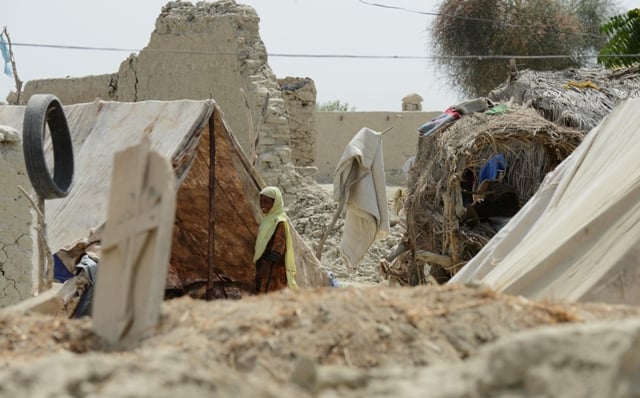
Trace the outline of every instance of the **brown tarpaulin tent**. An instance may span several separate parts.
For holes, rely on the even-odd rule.
[[[223,114],[214,100],[147,101],[130,103],[97,100],[91,103],[64,106],[74,146],[75,172],[73,185],[67,198],[46,201],[46,215],[49,244],[53,252],[87,237],[105,222],[111,172],[114,153],[139,142],[143,134],[151,138],[152,148],[171,159],[178,181],[178,199],[167,289],[174,294],[187,294],[199,298],[239,297],[250,293],[253,288],[254,266],[252,262],[254,240],[257,232],[258,192],[264,184],[224,121]],[[298,272],[296,278],[300,287],[321,286],[328,284],[327,274],[298,233],[293,232]],[[21,131],[25,106],[0,106],[0,123]],[[209,167],[213,159],[215,168]]]

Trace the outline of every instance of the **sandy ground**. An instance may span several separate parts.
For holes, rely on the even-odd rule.
[[[402,234],[402,223],[395,223],[388,238],[376,243],[358,269],[347,269],[335,253],[340,232],[331,237],[322,257],[323,266],[336,274],[344,286],[284,291],[237,300],[199,301],[186,297],[163,302],[160,323],[143,342],[126,350],[108,346],[92,331],[90,318],[71,320],[39,315],[0,314],[0,396],[17,397],[308,397],[632,397],[640,395],[640,308],[599,304],[538,302],[498,293],[482,287],[454,285],[407,288],[386,286],[377,273],[378,263]],[[289,206],[288,213],[301,234],[312,247],[322,226],[326,225],[335,209],[325,187],[311,187]],[[389,187],[390,198],[397,187]]]

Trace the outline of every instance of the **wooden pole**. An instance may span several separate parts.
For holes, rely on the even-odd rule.
[[[347,182],[345,190],[343,195],[339,202],[338,207],[330,223],[324,231],[319,241],[318,246],[315,253],[317,259],[321,260],[322,251],[326,240],[330,233],[333,229],[343,210],[345,204],[348,198],[351,187],[358,182],[363,179],[366,175],[366,174],[357,178],[350,182]]]
[[[206,297],[207,300],[212,300],[215,298],[226,298],[226,292],[221,284],[215,284],[221,280],[215,269],[214,254],[215,256],[215,228],[216,224],[215,201],[216,198],[215,191],[216,178],[215,163],[216,158],[215,153],[216,146],[215,141],[215,121],[216,113],[215,109],[209,120],[209,153],[210,157],[209,164],[209,184],[208,235],[208,250],[207,254],[208,266],[208,271]]]

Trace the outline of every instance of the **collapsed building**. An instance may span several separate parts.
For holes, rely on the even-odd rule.
[[[296,100],[301,98],[306,109],[315,109],[315,88],[311,80],[292,78],[279,82],[267,62],[267,52],[259,34],[259,17],[254,9],[231,0],[210,3],[170,1],[162,8],[147,46],[137,54],[132,54],[122,62],[118,71],[110,74],[72,78],[34,80],[26,83],[20,101],[24,105],[33,94],[48,93],[56,95],[63,104],[89,103],[98,98],[106,101],[133,102],[152,100],[214,99],[224,112],[225,120],[247,154],[255,153],[254,165],[268,184],[279,186],[287,198],[301,180],[292,157],[292,144],[304,150],[306,140],[314,140],[311,129],[290,126],[288,104],[296,101],[289,98],[285,100],[280,84],[286,84],[303,93]],[[308,161],[302,160],[302,174],[309,174]],[[15,96],[9,95],[9,103],[15,100]]]

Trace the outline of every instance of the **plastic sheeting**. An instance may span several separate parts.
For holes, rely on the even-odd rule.
[[[478,282],[502,292],[540,299],[640,304],[640,155],[640,99],[629,99],[622,102],[596,127],[587,136],[577,149],[555,170],[548,174],[539,190],[508,224],[459,272],[448,283]]]

